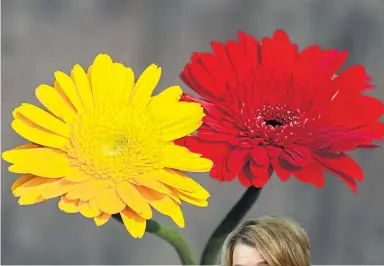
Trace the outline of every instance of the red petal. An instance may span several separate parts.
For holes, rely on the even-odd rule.
[[[199,137],[205,140],[215,142],[230,142],[230,141],[235,139],[236,138],[232,135],[227,134],[219,132],[209,131],[205,130],[201,130],[201,127],[197,134]]]
[[[367,135],[374,139],[381,140],[383,139],[384,135],[384,123],[379,121],[377,121],[375,122],[370,124],[356,131],[361,132],[364,134],[368,134]]]
[[[357,188],[355,180],[359,181],[363,181],[364,176],[363,172],[358,163],[349,157],[343,154],[339,155],[332,154],[334,155],[328,155],[329,157],[320,156],[316,155],[315,158],[317,160],[323,165],[326,170],[336,175],[352,189],[354,193],[357,193]]]
[[[378,99],[372,97],[366,96],[354,96],[350,94],[342,96],[337,95],[328,107],[327,112],[322,115],[322,121],[333,124],[338,125],[343,125],[349,129],[353,129],[364,126],[368,125],[377,120],[383,115],[384,110],[384,106],[382,102]]]
[[[294,144],[290,144],[290,145],[285,146],[280,156],[283,159],[289,163],[294,166],[305,166],[309,161],[312,155],[312,153],[310,149],[306,147],[299,145]]]
[[[311,183],[317,187],[319,188],[323,188],[324,184],[324,175],[322,170],[322,166],[318,163],[316,162],[312,162],[307,165],[299,170],[293,173],[296,178],[305,183]]]
[[[341,89],[340,93],[345,93],[343,94],[349,95],[352,93],[358,94],[364,91],[373,87],[373,86],[368,83],[369,80],[364,67],[360,65],[355,65],[346,69],[339,74],[333,81],[335,83],[335,87]]]
[[[249,160],[249,151],[241,148],[235,148],[228,156],[228,157],[225,162],[222,166],[222,170],[221,175],[222,175],[224,180],[228,181],[232,181],[239,173],[244,167]]]
[[[252,173],[250,170],[249,165],[246,165],[243,169],[238,175],[238,178],[240,182],[243,186],[248,187],[252,185],[253,174]]]
[[[272,39],[268,38],[263,38],[261,47],[262,53],[262,60],[263,68],[268,69],[280,69],[284,70],[288,67],[292,67],[294,60],[297,55],[297,46],[291,43],[287,34],[282,30],[276,30]]]
[[[252,152],[251,150],[251,155],[256,164],[264,166],[267,165],[269,165],[269,157],[266,148],[262,146],[254,146]]]
[[[270,168],[269,164],[267,165],[262,166],[255,164],[252,159],[250,165],[251,174],[252,173],[253,174],[252,183],[255,187],[260,188],[264,186],[269,180],[273,172],[272,168]]]
[[[289,170],[284,168],[282,165],[283,162],[280,160],[276,158],[272,158],[271,160],[271,164],[278,177],[284,182],[288,180],[290,177],[292,173],[293,172]]]
[[[211,170],[211,176],[216,179],[218,179],[222,181],[223,177],[222,172],[223,165],[228,155],[232,150],[233,148],[226,143],[214,142],[205,141],[197,136],[187,136],[174,142],[178,145],[186,147],[193,152],[200,154],[205,158],[211,159],[213,161],[214,165]]]

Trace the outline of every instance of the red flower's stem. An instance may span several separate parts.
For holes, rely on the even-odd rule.
[[[171,228],[162,225],[155,221],[151,220],[147,220],[146,232],[151,233],[161,238],[169,243],[176,251],[181,261],[182,265],[197,265],[193,257],[192,252],[189,246],[183,238],[183,237],[179,235],[176,231]],[[115,213],[112,217],[119,222],[123,223],[120,215]]]
[[[230,211],[218,226],[209,239],[206,245],[202,255],[200,265],[216,265],[220,253],[224,242],[227,236],[233,231],[243,218],[258,198],[262,188],[258,188],[251,186],[253,187],[249,187],[237,203],[233,207]]]

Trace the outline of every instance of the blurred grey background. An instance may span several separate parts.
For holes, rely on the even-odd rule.
[[[259,38],[271,34],[278,28],[284,28],[294,41],[303,47],[316,43],[329,48],[349,49],[350,55],[347,64],[364,64],[378,88],[372,94],[384,100],[384,0],[378,0],[160,0],[2,0],[2,19],[2,150],[8,149],[24,142],[10,129],[11,111],[22,102],[38,103],[34,96],[34,88],[41,83],[52,83],[54,70],[60,69],[68,72],[76,62],[88,66],[97,53],[109,53],[114,59],[130,66],[139,74],[146,66],[154,62],[163,67],[163,76],[159,89],[176,84],[181,84],[178,75],[193,51],[210,51],[209,41],[237,38],[237,31],[242,30]],[[320,190],[293,179],[283,184],[274,176],[262,192],[260,199],[248,214],[247,218],[268,214],[286,215],[295,219],[308,231],[312,244],[313,264],[384,264],[384,175],[384,149],[358,152],[354,156],[361,163],[367,178],[359,187],[359,195],[354,195],[337,177],[327,176],[325,189]],[[7,172],[6,165],[2,163],[1,242],[2,264],[178,264],[179,260],[174,251],[168,244],[148,233],[140,240],[133,240],[121,225],[112,220],[103,227],[96,227],[93,222],[78,215],[67,215],[58,210],[55,200],[28,207],[18,206],[17,201],[11,194],[10,187],[17,176]],[[212,193],[209,207],[204,209],[185,205],[186,229],[180,231],[199,256],[208,237],[219,221],[245,190],[237,183],[219,184],[204,174],[193,176]],[[171,221],[159,215],[156,219],[173,226]]]

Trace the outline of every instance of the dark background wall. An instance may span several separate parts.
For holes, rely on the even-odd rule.
[[[75,63],[89,65],[97,53],[110,53],[114,59],[131,66],[138,73],[154,61],[163,67],[163,77],[159,88],[181,83],[177,75],[188,60],[192,51],[208,51],[210,40],[224,41],[235,38],[239,29],[260,38],[265,35],[271,35],[276,28],[283,28],[301,48],[314,43],[331,48],[347,49],[351,52],[347,64],[364,64],[377,87],[373,94],[384,100],[384,0],[208,0],[109,0],[2,0],[2,114],[1,118],[2,149],[8,149],[24,142],[10,129],[11,111],[22,102],[36,103],[34,88],[41,83],[52,83],[54,70],[61,69],[68,72]],[[310,235],[313,252],[313,264],[384,264],[384,178],[384,149],[354,153],[354,157],[360,162],[366,174],[366,180],[359,187],[359,195],[355,196],[343,183],[332,176],[327,176],[325,189],[319,190],[293,179],[283,184],[274,176],[265,188],[259,201],[248,214],[247,219],[265,214],[277,214],[289,216],[300,222]],[[179,264],[173,249],[166,243],[149,234],[140,240],[133,240],[121,225],[113,221],[98,229],[92,222],[77,215],[68,215],[59,211],[54,200],[30,207],[18,207],[17,200],[11,195],[10,187],[16,176],[8,172],[2,163],[1,247],[3,264]],[[198,255],[202,252],[203,245],[219,221],[245,190],[238,183],[220,184],[209,178],[207,174],[194,175],[211,193],[210,207],[202,209],[185,205],[186,228],[181,231]],[[159,215],[158,220],[171,225],[169,220]]]

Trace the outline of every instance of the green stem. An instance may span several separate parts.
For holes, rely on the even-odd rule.
[[[169,243],[176,251],[183,265],[196,265],[195,259],[193,257],[191,250],[189,246],[180,234],[171,228],[164,226],[153,220],[147,220],[146,232],[151,233],[161,238]],[[120,215],[116,214],[112,217],[121,223],[123,223]]]
[[[237,203],[233,207],[219,225],[211,236],[206,245],[201,259],[201,265],[216,265],[221,251],[222,246],[227,236],[233,231],[243,218],[258,198],[262,188],[258,188],[251,186],[253,187],[249,187]]]

